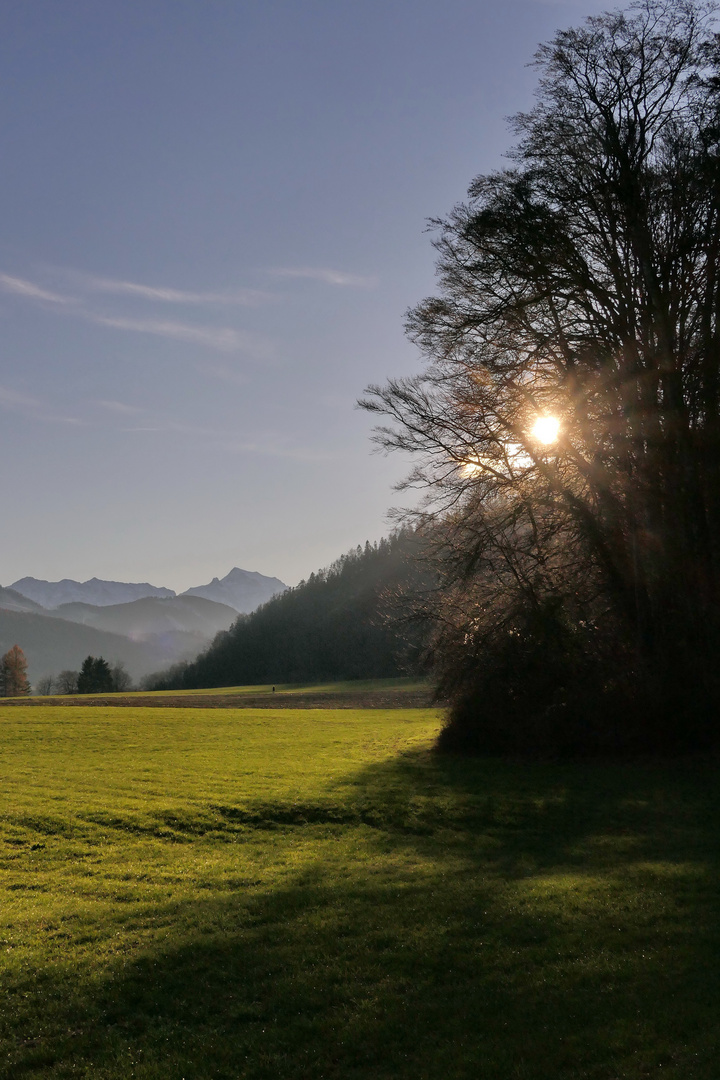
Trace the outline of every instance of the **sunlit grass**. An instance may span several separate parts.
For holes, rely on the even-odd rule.
[[[377,692],[388,690],[413,692],[429,688],[429,680],[411,677],[343,681],[324,683],[299,683],[275,684],[275,692],[303,694],[307,693],[332,695],[337,694],[357,695],[368,692]],[[273,692],[273,684],[261,684],[219,688],[156,692],[186,695],[202,695],[233,694],[254,695]]]
[[[504,1080],[663,1078],[715,1080],[720,1046],[718,795],[713,766],[517,765],[438,758],[428,750],[439,721],[434,710],[257,710],[53,708],[0,708],[0,771],[3,795],[0,829],[1,1076],[120,1078],[432,1078],[477,1077]]]
[[[300,683],[274,684],[275,692],[302,694],[308,693],[334,695],[340,694],[354,696],[369,692],[393,691],[410,693],[429,689],[430,683],[428,679],[412,677],[388,678],[360,680],[351,680],[321,683]],[[94,695],[110,701],[115,697],[146,697],[149,695],[196,696],[239,695],[254,696],[273,692],[273,684],[258,684],[227,687],[164,691],[127,691]],[[57,695],[47,695],[51,698]]]

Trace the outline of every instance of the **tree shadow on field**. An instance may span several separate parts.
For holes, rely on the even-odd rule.
[[[720,799],[712,766],[528,765],[457,759],[417,751],[366,769],[313,805],[283,804],[221,809],[229,824],[243,814],[255,829],[282,829],[297,842],[322,840],[324,856],[308,862],[288,886],[272,890],[219,887],[177,909],[184,936],[168,947],[119,965],[98,984],[44,972],[28,992],[65,1002],[50,1026],[13,1053],[2,1076],[232,1080],[239,1078],[481,1078],[489,1080],[573,1080],[660,1076],[686,1080],[711,1080],[720,1050],[718,814]]]

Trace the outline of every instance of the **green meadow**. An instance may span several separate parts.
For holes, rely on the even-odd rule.
[[[529,764],[438,757],[430,749],[441,718],[435,709],[241,709],[58,707],[0,706],[0,897],[0,1077],[105,1079],[234,1080],[238,1078],[562,1080],[669,1077],[675,1080],[713,1080],[720,1075],[720,795],[715,764]]]
[[[299,694],[311,693],[332,695],[337,694],[347,694],[357,699],[364,692],[393,691],[410,693],[429,689],[428,679],[399,677],[395,678],[371,679],[320,683],[300,683],[276,684],[275,688],[276,692]],[[163,691],[155,693],[177,696],[219,695],[217,694],[252,696],[259,694],[272,692],[273,688],[271,684],[202,689]],[[145,691],[135,691],[123,696],[142,696]]]

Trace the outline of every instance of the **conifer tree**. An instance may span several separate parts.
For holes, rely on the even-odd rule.
[[[25,695],[30,693],[30,685],[27,675],[27,661],[21,648],[16,644],[0,659],[0,694],[5,697],[13,697]]]
[[[83,663],[77,682],[77,690],[79,694],[92,693],[101,693],[112,692],[115,688],[112,673],[108,662],[101,657],[88,656]]]

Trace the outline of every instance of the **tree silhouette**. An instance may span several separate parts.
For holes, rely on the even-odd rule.
[[[6,652],[0,661],[0,693],[6,697],[15,697],[30,694],[30,684],[27,677],[27,661],[22,650],[18,645],[14,645],[11,649]]]
[[[114,688],[113,676],[108,662],[101,657],[88,656],[84,661],[77,679],[77,692],[81,694],[113,692]]]
[[[77,685],[79,673],[76,671],[68,669],[63,669],[54,681],[55,692],[61,695],[70,695],[77,692]]]
[[[442,616],[450,670],[472,673],[487,655],[486,644],[515,632],[531,612],[552,610],[559,625],[599,629],[645,701],[684,714],[712,721],[720,693],[715,673],[720,634],[717,599],[720,594],[720,142],[720,46],[711,31],[710,5],[683,1],[643,0],[628,10],[589,18],[580,29],[564,30],[535,54],[540,80],[535,108],[514,118],[513,167],[475,179],[467,202],[434,223],[441,294],[410,311],[407,328],[429,363],[422,375],[371,388],[365,407],[390,417],[392,424],[378,431],[381,444],[418,455],[409,484],[425,486],[427,497],[416,516],[440,522],[446,586]]]

